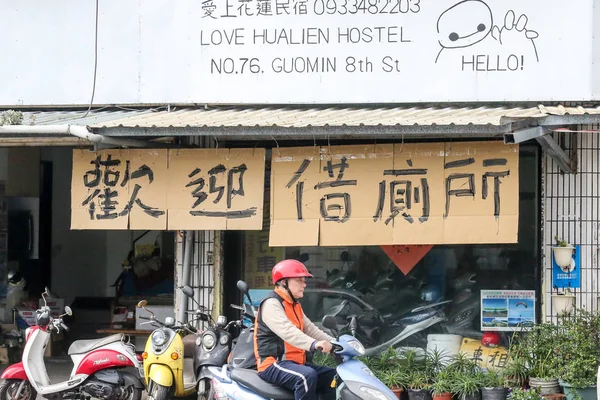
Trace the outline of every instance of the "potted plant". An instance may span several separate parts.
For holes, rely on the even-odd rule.
[[[596,382],[598,370],[598,360],[600,360],[600,314],[592,313],[582,309],[576,309],[572,317],[559,319],[560,343],[557,349],[560,361],[559,372],[559,381],[568,400],[580,398],[584,400],[596,398]]]
[[[460,400],[481,400],[481,392],[480,390],[483,385],[484,380],[483,377],[483,373],[479,371],[473,371],[469,373],[456,374],[455,382],[453,386],[453,392],[457,395]]]
[[[558,287],[554,286],[556,292],[552,294],[552,307],[559,316],[567,315],[571,313],[575,307],[575,295],[571,292],[570,287],[565,288],[564,292],[559,291]]]
[[[486,373],[483,378],[483,385],[481,389],[482,395],[482,400],[506,400],[507,396],[507,389],[505,386],[505,382],[503,374],[493,370]]]
[[[544,400],[537,389],[530,389],[516,388],[512,389],[508,397],[509,400]]]
[[[526,385],[527,379],[529,375],[529,371],[526,364],[526,358],[521,356],[517,346],[513,345],[509,349],[507,361],[505,367],[503,368],[504,386],[508,388],[524,388]]]
[[[563,240],[558,238],[558,236],[555,236],[555,240],[556,244],[553,248],[554,259],[557,265],[563,269],[569,271],[572,261],[572,255],[574,247]]]
[[[400,399],[401,394],[404,389],[402,385],[405,380],[405,375],[398,370],[389,369],[382,371],[380,380],[387,386],[388,386],[393,393]]]
[[[408,396],[409,400],[432,400],[430,389],[431,385],[430,378],[424,369],[418,368],[414,368],[407,373],[405,382],[404,386],[407,388]]]
[[[452,400],[453,394],[453,388],[455,377],[452,371],[447,369],[443,369],[437,373],[431,385],[431,392],[433,400]]]
[[[556,354],[559,343],[559,332],[557,326],[548,322],[544,322],[534,326],[531,330],[527,332],[519,343],[511,345],[513,352],[519,353],[521,362],[524,362],[528,366],[529,380],[529,386],[533,388],[538,388],[542,396],[544,395],[558,393],[560,388],[557,375],[559,358]]]

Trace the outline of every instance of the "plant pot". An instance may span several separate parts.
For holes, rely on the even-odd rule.
[[[429,390],[421,389],[408,389],[408,399],[411,400],[432,400],[431,392]]]
[[[400,387],[390,387],[390,389],[397,397],[399,400],[401,397],[401,396],[403,389]]]
[[[469,395],[465,395],[461,396],[461,400],[481,400],[481,391],[479,390],[473,394]]]
[[[566,382],[560,381],[560,384],[563,388],[564,393],[566,397],[566,400],[579,400],[579,398],[582,400],[597,400],[597,388],[594,386],[586,388],[575,388],[570,385]]]
[[[529,377],[529,384],[530,388],[538,388],[541,395],[546,395],[551,394],[560,393],[560,386],[557,378],[544,379],[540,379],[533,377]]]
[[[434,394],[432,397],[433,400],[452,400],[453,396],[453,394],[451,393],[441,393],[437,394]]]
[[[569,294],[552,294],[552,307],[559,316],[569,314],[571,313],[575,305],[575,295]]]
[[[507,396],[507,388],[503,387],[485,387],[481,389],[482,396],[482,400],[506,400]]]
[[[505,377],[504,382],[506,387],[511,388],[521,388],[525,389],[527,385],[526,386],[526,381],[520,378],[518,378],[514,376],[509,376],[511,377]]]
[[[571,266],[572,260],[572,256],[574,247],[569,245],[565,247],[553,247],[554,260],[559,267],[563,268]]]

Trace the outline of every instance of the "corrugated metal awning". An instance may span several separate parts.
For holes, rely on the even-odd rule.
[[[407,134],[416,137],[443,137],[449,135],[463,137],[500,136],[525,127],[558,124],[572,124],[600,122],[600,107],[534,106],[439,106],[383,106],[379,107],[329,106],[234,107],[230,106],[198,107],[164,107],[140,109],[101,109],[88,112],[84,111],[24,111],[22,125],[66,125],[85,126],[94,132],[107,136],[150,137],[181,136],[211,136],[235,139],[282,138],[349,137],[384,138]],[[0,140],[4,141],[9,138],[3,135]]]
[[[88,126],[95,129],[118,128],[209,128],[234,127],[274,127],[293,128],[334,126],[500,126],[513,119],[526,119],[570,115],[600,115],[600,107],[589,108],[540,105],[536,107],[481,106],[477,107],[368,107],[238,107],[172,108],[168,111],[163,107],[156,109],[105,111],[92,111],[86,116],[84,111],[47,112],[48,111],[24,112],[23,125],[44,125],[67,124]]]

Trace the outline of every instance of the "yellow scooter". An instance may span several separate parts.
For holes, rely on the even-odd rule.
[[[195,328],[188,326],[175,326],[175,320],[171,317],[166,317],[164,322],[158,321],[154,313],[146,308],[147,300],[141,300],[137,306],[145,310],[150,314],[150,318],[140,318],[150,320],[142,324],[153,324],[158,326],[149,337],[142,355],[145,381],[149,400],[165,400],[171,396],[184,397],[194,394],[197,388],[195,374],[193,366],[193,359],[196,342]]]

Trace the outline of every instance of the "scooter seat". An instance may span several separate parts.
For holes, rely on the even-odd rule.
[[[124,336],[123,334],[116,334],[103,338],[99,339],[83,340],[79,340],[72,343],[68,350],[68,355],[80,354],[85,353],[109,344],[123,340]]]
[[[231,371],[231,379],[241,385],[246,387],[255,393],[265,398],[280,400],[294,399],[294,393],[286,389],[279,386],[273,385],[265,381],[260,378],[257,371],[236,368]]]

